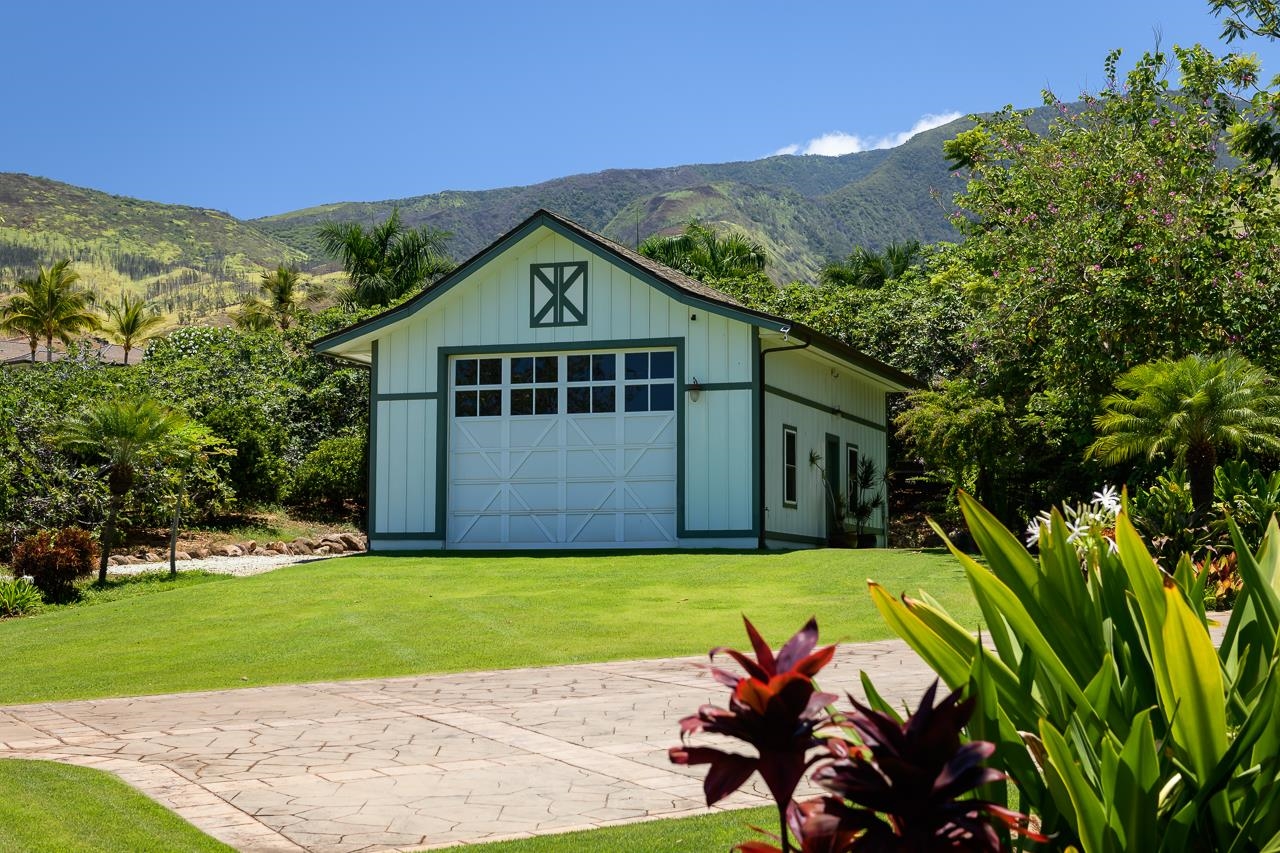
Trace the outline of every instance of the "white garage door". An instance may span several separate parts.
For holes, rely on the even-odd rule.
[[[450,363],[449,485],[447,535],[449,544],[463,547],[665,545],[675,542],[676,477],[675,357],[672,349],[543,355],[459,356]]]

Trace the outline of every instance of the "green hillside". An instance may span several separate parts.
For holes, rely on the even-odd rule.
[[[65,257],[73,258],[85,284],[101,295],[113,297],[123,291],[142,293],[173,315],[192,319],[218,314],[254,288],[258,273],[279,263],[306,263],[307,255],[247,223],[219,211],[137,200],[23,174],[0,173],[0,292],[8,288],[16,277],[29,274],[37,266]]]
[[[776,280],[811,280],[826,260],[848,254],[855,244],[879,247],[891,241],[910,238],[931,241],[956,237],[947,217],[951,197],[962,185],[948,173],[941,143],[968,125],[962,120],[920,134],[899,148],[861,152],[838,157],[776,156],[753,161],[640,170],[613,170],[571,176],[530,186],[471,192],[453,191],[386,201],[331,204],[254,220],[260,229],[309,254],[316,255],[315,226],[329,220],[380,221],[397,207],[408,224],[432,226],[454,234],[449,246],[458,260],[470,256],[541,206],[552,209],[629,246],[652,233],[676,230],[691,218],[745,232],[769,247],[775,260],[770,271]]]
[[[457,261],[469,257],[538,208],[553,209],[628,246],[656,232],[675,232],[692,218],[745,233],[767,246],[773,259],[769,272],[778,281],[813,280],[824,262],[847,255],[856,244],[878,248],[893,240],[937,241],[956,237],[948,218],[952,197],[963,183],[948,172],[941,143],[969,125],[965,119],[917,135],[900,147],[839,156],[774,156],[752,161],[648,169],[619,169],[570,176],[534,185],[481,191],[450,191],[395,200],[333,203],[245,222],[218,211],[136,200],[21,174],[0,173],[0,292],[41,263],[72,256],[86,284],[105,297],[127,290],[145,295],[182,323],[217,317],[254,290],[258,273],[283,261],[313,272],[334,269],[316,244],[316,226],[325,221],[379,222],[397,208],[408,225],[427,225],[453,233],[448,249]]]

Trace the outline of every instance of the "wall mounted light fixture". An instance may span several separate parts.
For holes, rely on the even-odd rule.
[[[702,391],[702,387],[695,375],[687,387],[690,402],[696,403],[699,399]]]

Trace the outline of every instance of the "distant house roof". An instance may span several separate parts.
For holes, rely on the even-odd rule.
[[[0,365],[30,363],[31,359],[31,351],[28,339],[24,337],[0,338]],[[123,347],[100,340],[84,341],[86,352],[96,352],[98,360],[102,362],[117,365],[125,365],[125,355]],[[129,353],[128,364],[139,364],[143,357],[143,347],[134,347]],[[49,352],[41,342],[36,349],[36,361],[44,362]],[[66,356],[66,352],[55,348],[52,355],[53,362],[63,360]]]
[[[698,302],[719,306],[744,321],[775,330],[799,335],[802,339],[842,360],[860,366],[905,388],[921,387],[918,380],[855,349],[844,342],[782,317],[747,307],[731,296],[681,272],[640,254],[551,211],[541,209],[413,298],[372,317],[319,338],[310,344],[313,349],[324,353],[339,344],[364,335],[413,313],[420,304],[432,301],[496,254],[542,225],[614,256],[624,268],[629,267],[643,278],[682,293]]]

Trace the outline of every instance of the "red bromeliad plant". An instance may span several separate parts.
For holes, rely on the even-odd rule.
[[[713,668],[715,678],[733,689],[728,711],[709,705],[681,721],[682,737],[699,732],[722,734],[751,744],[759,755],[752,757],[712,748],[683,745],[669,751],[674,763],[712,765],[703,786],[709,806],[737,790],[758,770],[779,808],[780,834],[773,837],[780,846],[761,841],[749,841],[735,848],[743,853],[846,853],[853,850],[910,853],[938,850],[998,852],[1002,843],[992,821],[1036,840],[1046,839],[1025,829],[1027,817],[990,802],[966,797],[983,786],[1004,780],[1004,775],[982,765],[996,747],[985,741],[963,742],[961,734],[973,711],[974,699],[961,701],[959,690],[935,705],[936,681],[926,692],[918,709],[904,722],[851,700],[855,710],[844,715],[829,707],[837,696],[819,691],[812,677],[833,658],[834,646],[814,652],[818,629],[813,619],[785,645],[776,658],[749,621],[744,619],[757,658],[725,649],[747,672],[746,678]],[[792,797],[806,771],[816,765],[811,781],[832,793],[797,804]]]
[[[697,714],[681,720],[682,739],[696,732],[721,734],[747,743],[756,748],[758,756],[751,757],[710,747],[673,747],[669,755],[674,764],[711,765],[703,786],[708,806],[736,791],[757,770],[779,806],[781,816],[785,822],[785,810],[810,763],[807,755],[821,743],[814,732],[831,719],[825,708],[838,697],[818,691],[812,677],[832,660],[834,645],[814,652],[818,634],[816,622],[812,619],[775,655],[748,619],[743,618],[756,655],[755,659],[733,649],[719,648],[711,650],[712,660],[721,650],[738,662],[748,674],[744,679],[717,667],[710,670],[717,680],[734,689],[727,710],[710,705],[701,706]]]

